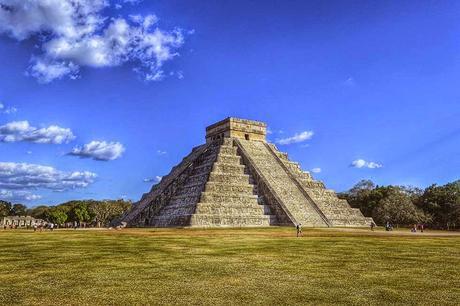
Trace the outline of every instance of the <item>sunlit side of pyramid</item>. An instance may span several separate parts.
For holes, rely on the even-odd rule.
[[[195,148],[156,185],[146,194],[122,220],[132,227],[180,227],[184,226],[213,227],[269,226],[274,225],[294,225],[300,223],[304,226],[317,227],[346,226],[368,226],[372,219],[364,217],[358,209],[351,208],[346,200],[339,199],[333,190],[326,189],[323,183],[312,178],[309,172],[303,172],[298,164],[289,160],[287,154],[279,151],[275,145],[266,142],[266,123],[234,118],[228,118],[206,128],[206,143]]]

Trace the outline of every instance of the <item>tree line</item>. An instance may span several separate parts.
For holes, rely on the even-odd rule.
[[[373,218],[376,223],[382,225],[389,222],[397,226],[401,226],[422,223],[432,228],[447,229],[460,229],[460,180],[439,186],[434,184],[424,189],[405,186],[379,186],[368,180],[362,180],[346,192],[338,194],[339,198],[346,199],[352,207],[359,208],[364,215]],[[105,200],[101,201],[91,200],[76,200],[53,206],[42,205],[29,209],[24,204],[13,204],[0,200],[0,217],[15,215],[29,215],[55,224],[74,223],[88,223],[100,226],[107,226],[114,220],[118,218],[131,208],[132,202],[121,200]]]
[[[132,207],[131,201],[120,200],[104,200],[100,201],[94,200],[76,200],[67,202],[54,206],[41,205],[33,208],[28,209],[24,204],[12,204],[8,202],[0,200],[0,218],[7,216],[21,216],[28,215],[38,219],[44,220],[48,222],[60,225],[67,223],[86,224],[92,224],[98,226],[108,226],[113,221],[121,216]]]
[[[434,184],[424,189],[414,187],[402,186],[381,186],[375,185],[371,180],[362,180],[353,187],[348,192],[339,193],[339,197],[347,200],[352,207],[359,208],[364,215],[368,217],[372,217],[377,224],[384,224],[387,222],[397,225],[406,225],[422,223],[432,228],[445,229],[458,229],[460,226],[460,180],[449,183],[439,186]]]

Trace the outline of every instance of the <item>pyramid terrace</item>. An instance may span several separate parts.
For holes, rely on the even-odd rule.
[[[359,209],[351,208],[346,200],[339,199],[334,191],[326,188],[322,182],[313,179],[310,173],[302,170],[298,163],[289,160],[287,153],[280,152],[275,145],[266,141],[266,123],[236,118],[228,118],[206,127],[206,143],[196,147],[156,185],[122,218],[130,227],[223,227],[301,225],[307,227],[368,226],[372,220],[363,216]]]

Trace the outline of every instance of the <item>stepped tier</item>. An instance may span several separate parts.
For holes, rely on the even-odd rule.
[[[314,180],[309,172],[303,171],[298,163],[289,160],[288,154],[279,151],[276,146],[265,141],[266,127],[264,123],[233,118],[229,118],[207,128],[206,144],[197,147],[176,166],[135,205],[132,210],[121,218],[129,226],[176,227],[188,226],[209,227],[226,227],[292,225],[299,224],[312,227],[347,226],[369,226],[372,218],[365,218],[359,210],[350,207],[347,201],[339,199],[333,190],[326,189],[322,182]]]

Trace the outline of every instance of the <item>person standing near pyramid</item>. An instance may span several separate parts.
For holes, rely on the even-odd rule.
[[[302,230],[301,223],[300,223],[296,225],[297,235],[297,237],[302,236]]]

